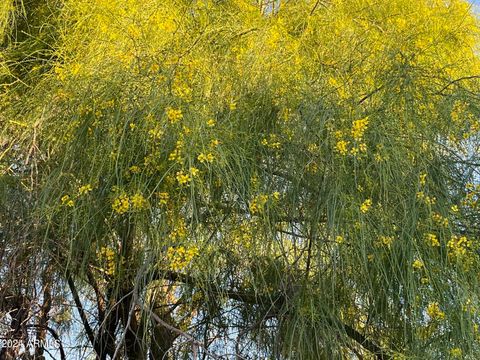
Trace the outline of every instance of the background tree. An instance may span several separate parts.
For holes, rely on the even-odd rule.
[[[218,1],[47,0],[3,5],[2,93],[2,175],[4,209],[12,208],[16,199],[29,199],[16,222],[7,209],[1,223],[5,244],[17,244],[6,228],[26,229],[31,241],[26,254],[40,254],[48,264],[22,274],[28,282],[20,288],[34,290],[33,281],[49,276],[45,283],[57,285],[58,297],[73,300],[88,343],[98,358],[167,358],[210,357],[324,359],[341,358],[476,358],[478,354],[478,181],[478,25],[466,1],[448,1],[284,1],[280,2]],[[34,316],[23,324],[39,325]]]

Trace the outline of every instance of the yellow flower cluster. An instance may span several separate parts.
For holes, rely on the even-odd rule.
[[[127,212],[129,210],[130,206],[130,202],[128,196],[125,194],[121,194],[121,195],[117,197],[113,200],[112,207],[112,208],[115,212],[119,214],[123,214]]]
[[[130,201],[133,209],[136,210],[143,210],[147,208],[148,208],[148,202],[144,197],[143,195],[139,193],[135,193],[131,198]]]
[[[451,117],[454,123],[455,122],[460,122],[463,116],[467,110],[467,104],[464,102],[457,100],[456,100],[453,105],[451,112]]]
[[[214,127],[216,125],[216,121],[213,119],[208,119],[206,123],[208,127]]]
[[[317,144],[313,143],[312,143],[307,146],[308,153],[309,152],[313,154],[314,154],[319,151],[319,146]]]
[[[182,170],[181,170],[176,173],[176,178],[179,184],[182,185],[188,184],[192,179],[190,175]]]
[[[100,260],[105,260],[106,264],[105,269],[106,274],[110,276],[114,274],[115,270],[115,253],[113,249],[109,247],[102,247],[99,252],[99,256]]]
[[[191,167],[188,173],[183,170],[178,171],[176,174],[176,178],[177,180],[180,185],[185,185],[191,182],[194,177],[195,177],[199,174],[200,170],[194,167]]]
[[[183,118],[183,114],[181,110],[180,109],[176,109],[169,107],[166,109],[167,119],[168,119],[170,123],[174,124],[178,122]]]
[[[348,153],[348,148],[349,142],[344,140],[338,140],[335,146],[335,150],[341,155],[347,155]]]
[[[351,134],[353,139],[357,141],[363,140],[362,139],[369,123],[368,118],[368,116],[365,118],[353,121],[352,125]]]
[[[391,236],[382,236],[384,235],[380,236],[379,237],[376,243],[377,246],[382,246],[390,248],[390,247],[393,242],[394,238]]]
[[[220,143],[221,142],[217,139],[212,139],[210,143],[210,145],[212,148],[218,146]]]
[[[252,247],[252,238],[253,240],[252,231],[252,227],[249,223],[245,221],[235,228],[232,232],[232,234],[233,242],[238,249],[236,250],[242,249],[244,248],[248,250]]]
[[[438,302],[432,302],[428,304],[426,311],[431,320],[443,320],[445,317],[445,313],[441,310],[439,305]]]
[[[448,227],[449,226],[449,222],[448,218],[442,216],[441,214],[437,213],[433,213],[432,216],[433,221],[434,221],[439,225],[444,227]]]
[[[340,130],[335,131],[334,136],[335,134],[336,142],[334,148],[335,151],[341,155],[345,156],[349,154],[356,157],[360,153],[367,153],[367,144],[363,140],[364,135],[368,125],[369,124],[368,117],[360,119],[352,122],[352,127],[350,131],[351,139],[353,142],[346,140],[344,131]],[[352,144],[351,148],[348,147]]]
[[[260,213],[264,210],[266,203],[270,200],[274,202],[278,202],[280,199],[280,193],[276,191],[271,194],[272,195],[262,194],[258,195],[252,199],[252,200],[249,205],[250,212],[253,214]]]
[[[424,266],[424,262],[419,259],[415,259],[412,264],[412,266],[415,270],[419,270],[423,268]]]
[[[264,207],[268,200],[268,195],[262,194],[261,194],[257,196],[250,202],[249,208],[251,213],[254,214],[259,213],[263,211]]]
[[[191,101],[191,95],[193,90],[186,81],[184,81],[178,78],[175,78],[173,82],[172,89],[172,93],[176,96],[187,101]]]
[[[416,193],[417,199],[418,199],[422,201],[426,204],[428,205],[432,205],[436,203],[436,197],[432,197],[425,195],[426,194],[422,191],[420,191]]]
[[[141,168],[138,166],[134,165],[129,168],[129,172],[133,174],[139,174],[141,172]]]
[[[480,202],[479,203],[480,195],[480,185],[474,185],[470,183],[466,186],[467,193],[464,200],[463,201],[463,205],[469,207],[473,209],[477,209]]]
[[[187,249],[183,246],[177,247],[169,247],[167,251],[167,261],[168,259],[170,269],[174,271],[179,271],[185,269],[191,262],[193,258],[199,254],[198,247],[194,246]]]
[[[179,218],[174,224],[170,224],[174,226],[174,229],[170,232],[169,237],[172,241],[185,239],[187,236],[187,229],[185,221],[183,218]]]
[[[450,349],[450,356],[453,358],[461,358],[463,353],[461,349],[457,347],[458,348],[454,348]]]
[[[312,174],[316,174],[318,171],[318,165],[316,161],[312,161],[308,163],[305,168],[307,172],[311,173]]]
[[[154,140],[158,140],[159,139],[163,136],[164,132],[164,131],[157,126],[148,131],[149,136]]]
[[[178,140],[176,143],[175,149],[169,154],[169,160],[172,161],[176,161],[180,163],[182,162],[182,155],[184,146],[184,142],[182,140]]]
[[[206,153],[208,154],[202,153],[200,153],[197,159],[202,163],[212,163],[214,161],[214,157],[212,153]]]
[[[275,134],[270,134],[268,140],[267,138],[263,138],[261,142],[262,145],[272,149],[280,149],[281,145],[281,143],[278,139],[278,136]]]
[[[447,244],[448,251],[448,255],[451,257],[459,258],[467,254],[467,251],[471,249],[472,243],[472,241],[467,239],[467,237],[463,236],[459,237],[454,235],[451,239]]]
[[[370,199],[366,199],[362,204],[360,207],[360,211],[363,213],[367,213],[370,209],[372,205],[372,200]]]
[[[92,191],[93,189],[91,185],[90,184],[86,184],[86,185],[81,186],[78,190],[79,195],[83,195],[88,193]]]
[[[425,173],[421,173],[419,176],[419,181],[420,185],[424,186],[426,183],[427,174]]]
[[[72,207],[74,206],[74,202],[70,197],[69,195],[64,195],[61,199],[61,200],[62,205],[69,206],[67,207]]]
[[[157,194],[159,195],[158,196],[160,205],[167,205],[169,198],[169,194],[166,192],[161,192]]]
[[[426,233],[428,234],[425,234],[425,239],[428,244],[433,247],[440,246],[440,243],[438,237],[434,234],[430,233]]]

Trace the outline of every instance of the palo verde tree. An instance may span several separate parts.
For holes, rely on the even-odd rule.
[[[243,0],[46,0],[5,2],[0,7],[3,44],[0,60],[2,84],[1,186],[29,199],[20,221],[32,237],[34,251],[47,259],[48,279],[56,279],[57,291],[74,302],[87,344],[96,358],[161,359],[198,358],[338,359],[477,358],[480,353],[479,315],[478,140],[480,127],[478,23],[465,0],[311,0],[262,2]],[[18,228],[20,222],[0,216],[0,227]],[[11,205],[12,197],[1,195],[0,204]],[[7,236],[2,241],[10,246],[16,242]],[[59,324],[45,318],[53,329]]]

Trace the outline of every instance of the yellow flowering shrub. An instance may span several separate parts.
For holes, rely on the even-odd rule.
[[[342,0],[322,1],[44,0],[20,10],[12,0],[0,3],[0,124],[0,195],[17,197],[17,186],[27,193],[27,224],[10,220],[13,227],[38,231],[38,238],[47,239],[48,257],[61,251],[75,272],[75,282],[93,279],[107,295],[108,312],[127,305],[119,293],[139,290],[138,301],[173,327],[194,338],[208,323],[214,342],[206,351],[229,348],[238,340],[239,352],[260,349],[248,356],[315,358],[387,358],[394,354],[404,358],[476,357],[480,344],[470,325],[480,317],[475,309],[468,319],[456,315],[466,299],[479,292],[478,219],[480,188],[477,180],[480,102],[479,26],[465,0]],[[156,326],[141,327],[132,320],[145,358],[154,351]],[[4,217],[18,215],[0,199],[0,234],[6,234]],[[172,358],[185,358],[185,346],[166,348]],[[268,315],[268,337],[264,322],[252,329],[243,326]],[[126,345],[115,340],[123,357],[133,357]],[[211,306],[236,309],[226,317]],[[202,295],[208,302],[193,301],[193,293]],[[125,267],[114,268],[125,253]],[[142,287],[129,287],[142,278]],[[244,334],[233,341],[229,334]],[[118,250],[101,244],[118,244]],[[141,324],[146,313],[137,313]]]

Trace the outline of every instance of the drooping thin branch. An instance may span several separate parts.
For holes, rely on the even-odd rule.
[[[76,288],[72,277],[69,271],[67,271],[66,276],[68,285],[70,290],[78,312],[84,328],[88,338],[94,349],[99,356],[102,351],[95,340],[95,336],[94,332],[89,323],[86,315],[78,292]]]

